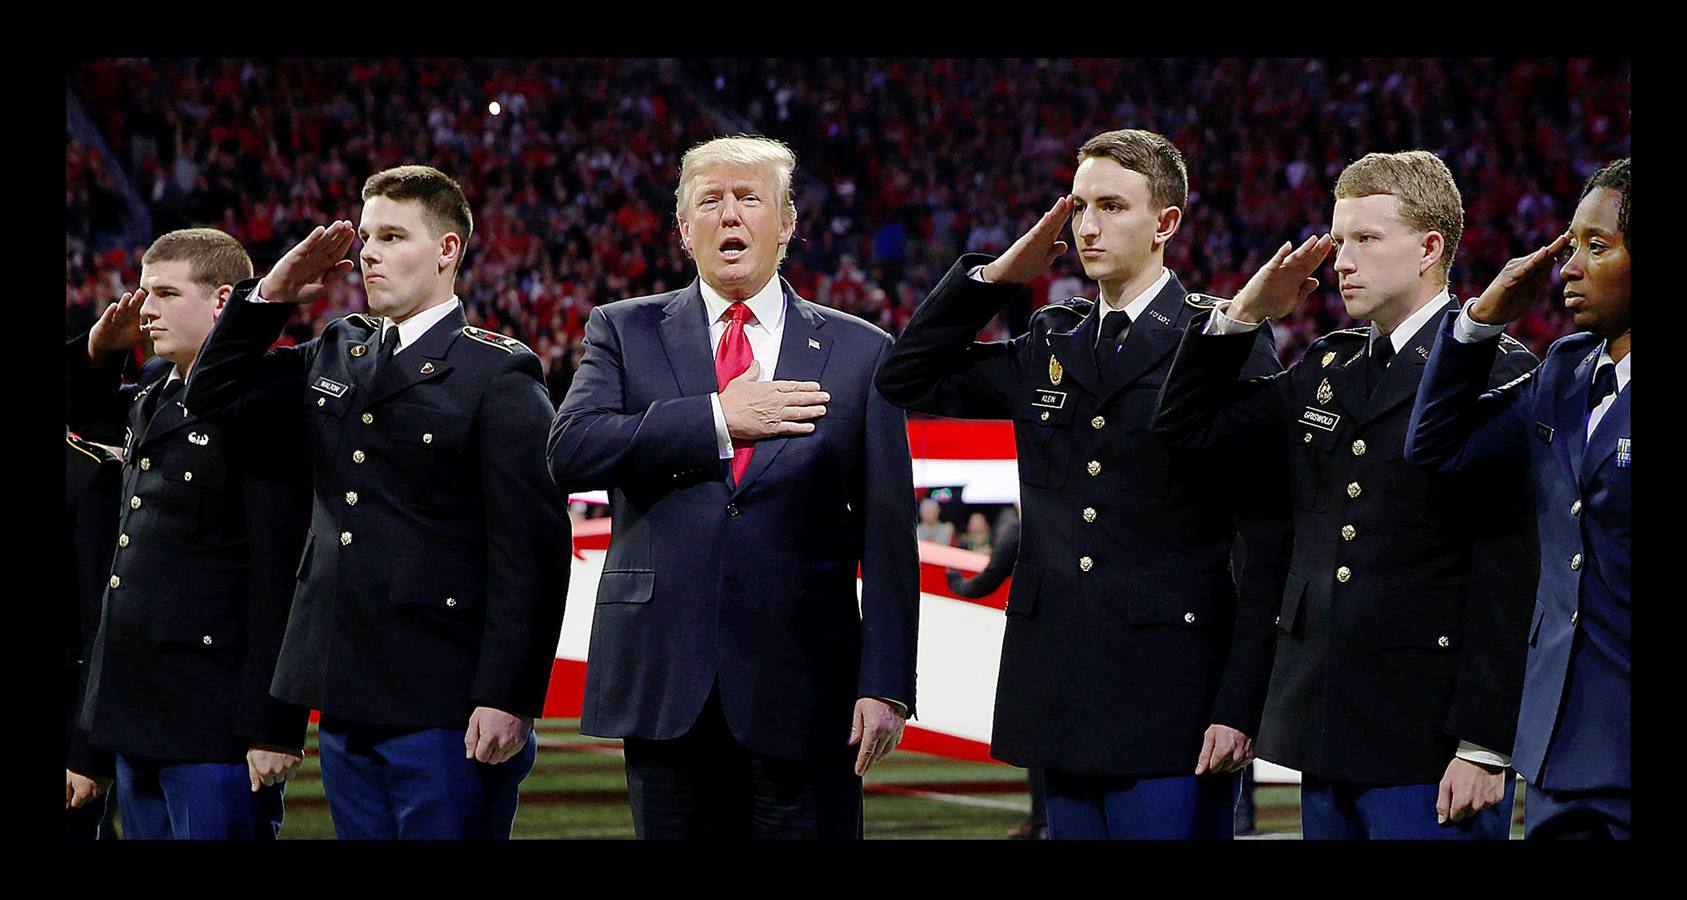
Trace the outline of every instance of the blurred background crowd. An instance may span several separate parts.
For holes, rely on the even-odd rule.
[[[524,340],[543,360],[554,401],[561,401],[578,363],[585,319],[593,305],[683,287],[693,277],[673,225],[678,158],[689,146],[715,135],[750,132],[781,138],[796,150],[798,228],[782,273],[808,299],[859,315],[894,334],[962,251],[1001,252],[1071,184],[1077,146],[1099,131],[1134,126],[1166,134],[1187,157],[1191,201],[1166,261],[1189,289],[1228,297],[1281,242],[1329,228],[1332,183],[1346,164],[1369,150],[1431,149],[1446,161],[1462,189],[1467,218],[1450,285],[1459,298],[1477,294],[1507,259],[1541,246],[1566,227],[1583,180],[1607,160],[1630,154],[1630,67],[1625,60],[657,59],[653,60],[90,60],[74,65],[67,83],[67,332],[77,334],[139,277],[139,256],[157,233],[201,224],[225,229],[247,247],[261,273],[315,224],[358,216],[360,185],[372,172],[403,163],[433,164],[463,183],[476,224],[458,287],[470,322]],[[1327,270],[1322,288],[1292,317],[1274,325],[1285,365],[1319,334],[1350,324]],[[1071,253],[1033,284],[1029,304],[1008,309],[984,331],[987,338],[1009,338],[1047,300],[1095,294]],[[334,317],[365,309],[356,272],[295,319],[286,340],[305,341]],[[1544,305],[1511,329],[1538,354],[1572,327],[1562,313]],[[967,513],[948,542],[986,541]]]

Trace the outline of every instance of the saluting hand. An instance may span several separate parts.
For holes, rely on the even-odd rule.
[[[1319,284],[1319,280],[1312,276],[1328,255],[1334,244],[1330,235],[1308,237],[1297,249],[1287,240],[1246,284],[1223,313],[1230,318],[1244,323],[1256,323],[1268,318],[1281,319],[1301,304]]]
[[[1486,288],[1470,311],[1472,318],[1483,324],[1505,324],[1520,318],[1538,299],[1550,273],[1554,259],[1567,245],[1571,236],[1566,231],[1549,244],[1526,256],[1511,259],[1503,267],[1492,283]]]
[[[140,311],[148,293],[143,287],[132,292],[125,292],[119,299],[104,310],[90,331],[88,346],[90,359],[96,360],[104,354],[127,351],[140,341],[143,335],[140,329],[141,319]]]
[[[981,273],[984,281],[992,283],[1019,284],[1028,283],[1047,269],[1057,257],[1066,252],[1069,245],[1058,239],[1072,213],[1072,202],[1069,196],[1062,196],[1035,224],[999,257],[985,266]]]
[[[809,420],[818,419],[826,413],[825,403],[831,399],[829,393],[822,391],[816,382],[779,381],[759,382],[760,363],[752,360],[749,368],[720,391],[718,397],[731,439],[735,444],[779,436],[810,434],[817,427]]]
[[[532,731],[532,720],[493,708],[481,706],[474,709],[465,733],[465,756],[487,764],[500,764],[515,756],[524,746]]]
[[[352,260],[344,258],[355,240],[356,232],[349,220],[338,220],[327,226],[318,226],[303,240],[292,248],[259,283],[258,294],[265,301],[303,304],[311,301],[325,289],[330,280],[351,271],[355,264]]]

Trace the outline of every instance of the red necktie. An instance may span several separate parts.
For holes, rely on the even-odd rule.
[[[743,374],[750,366],[754,358],[744,328],[746,319],[750,316],[750,311],[744,302],[735,302],[727,309],[728,325],[716,351],[715,368],[718,389],[723,390],[729,382]],[[741,480],[749,464],[754,449],[752,445],[746,446],[741,443],[735,450],[732,465],[733,478],[735,483]]]

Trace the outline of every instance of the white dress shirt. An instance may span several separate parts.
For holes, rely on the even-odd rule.
[[[1156,281],[1121,307],[1115,307],[1105,301],[1098,301],[1095,306],[1097,318],[1097,335],[1101,334],[1099,328],[1107,314],[1122,310],[1127,314],[1133,324],[1137,321],[1151,302],[1169,282],[1172,274],[1168,268],[1162,266],[1161,275]],[[969,276],[973,281],[984,282],[982,271],[985,265],[978,265],[969,270]]]
[[[395,331],[399,341],[394,353],[401,353],[418,340],[433,326],[461,306],[458,296],[453,295],[449,301],[415,314],[402,323],[394,325],[389,318],[381,339],[383,341],[391,339]]]
[[[744,323],[744,333],[749,342],[753,358],[760,366],[758,381],[772,381],[779,358],[785,315],[785,302],[779,278],[775,275],[746,302],[752,316]],[[728,327],[728,311],[733,302],[723,296],[704,280],[698,279],[708,318],[711,360],[713,360]],[[714,421],[719,459],[732,459],[734,451],[717,391],[709,395]]]
[[[1455,323],[1453,337],[1461,343],[1473,343],[1490,338],[1502,332],[1506,325],[1480,323],[1474,320],[1469,311],[1478,298],[1474,298],[1465,303]],[[1620,362],[1615,363],[1616,391],[1606,396],[1602,402],[1592,410],[1588,420],[1586,434],[1591,436],[1620,393],[1625,390],[1630,380],[1632,351]],[[1596,376],[1600,367],[1612,363],[1608,340],[1600,345],[1599,354],[1594,371]]]

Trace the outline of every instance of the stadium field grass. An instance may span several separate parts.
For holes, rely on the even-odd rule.
[[[867,839],[1001,839],[1026,819],[1031,805],[1024,771],[999,764],[960,761],[922,753],[898,751],[876,766],[866,778],[865,829]],[[538,725],[539,748],[533,771],[524,782],[514,828],[515,839],[632,839],[633,831],[619,741],[580,736],[577,719],[544,719]],[[334,839],[334,834],[322,788],[315,724],[307,737],[307,755],[299,774],[287,786],[283,840]],[[1297,786],[1261,785],[1256,790],[1256,837],[1292,839],[1301,837]],[[1524,786],[1519,783],[1512,838],[1521,838],[1521,800]]]

